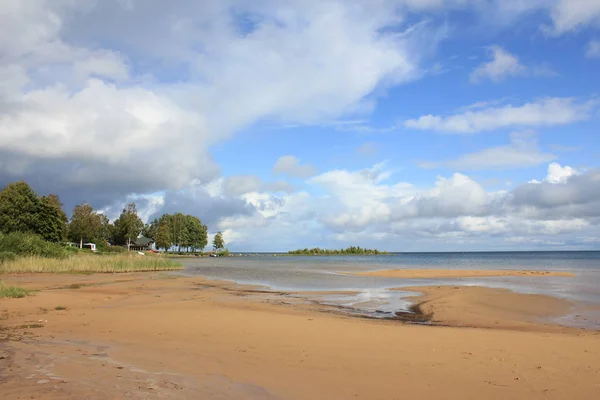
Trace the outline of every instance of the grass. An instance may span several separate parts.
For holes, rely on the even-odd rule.
[[[42,324],[38,323],[32,323],[30,324],[26,324],[15,327],[18,329],[27,329],[38,328],[42,328],[43,326]]]
[[[178,262],[161,257],[142,256],[130,254],[122,255],[108,255],[104,256],[88,255],[81,255],[73,256],[63,259],[47,258],[35,256],[25,257],[20,258],[0,264],[0,274],[19,273],[117,273],[151,271],[181,270],[184,267]]]
[[[30,291],[26,289],[18,287],[6,285],[4,282],[0,281],[0,298],[22,298],[29,295]]]
[[[56,305],[55,310],[59,311],[68,309],[64,306],[57,306]]]

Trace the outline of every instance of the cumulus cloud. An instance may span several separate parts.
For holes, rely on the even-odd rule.
[[[280,180],[273,182],[264,182],[260,177],[253,175],[238,175],[220,179],[219,181],[222,186],[222,192],[228,195],[233,196],[242,195],[255,192],[284,192],[289,193],[294,191],[294,187],[286,181]]]
[[[110,195],[123,197],[133,193],[147,193],[160,190],[179,191],[192,184],[212,182],[221,173],[209,153],[209,147],[261,119],[274,119],[300,123],[330,119],[362,109],[363,99],[378,88],[419,78],[419,61],[427,39],[433,39],[425,27],[406,26],[393,3],[384,2],[374,9],[366,1],[350,5],[343,1],[282,3],[274,1],[242,4],[234,1],[172,2],[131,0],[126,2],[56,1],[35,0],[27,2],[0,2],[0,151],[17,162],[3,162],[0,171],[0,183],[21,178],[62,193],[86,192],[86,199],[100,207],[107,204],[106,187],[110,181]],[[394,32],[382,29],[393,26]]]
[[[279,160],[274,172],[306,179],[297,189],[284,180],[268,182],[253,174],[222,177],[209,149],[259,120],[298,125],[361,119],[373,106],[373,99],[387,88],[423,77],[421,63],[447,31],[427,23],[427,18],[412,11],[437,13],[452,8],[497,9],[506,21],[540,8],[550,9],[555,33],[565,33],[598,23],[597,1],[558,1],[541,5],[535,1],[379,1],[342,1],[266,0],[258,2],[218,1],[53,1],[0,1],[0,187],[12,180],[25,179],[41,192],[59,192],[69,211],[76,202],[87,201],[114,218],[126,202],[135,201],[145,221],[164,212],[184,212],[199,216],[213,230],[224,230],[226,241],[243,250],[285,250],[303,243],[334,247],[342,239],[377,247],[440,249],[446,239],[453,246],[476,246],[516,236],[532,243],[565,242],[563,235],[572,232],[591,238],[600,224],[597,170],[574,172],[567,166],[551,166],[543,183],[521,185],[511,192],[487,190],[474,178],[458,172],[413,186],[382,163],[363,170],[337,169],[320,173],[291,155]],[[546,98],[519,105],[486,104],[453,116],[425,116],[405,122],[406,127],[461,133],[472,133],[510,127],[553,126],[587,119],[595,109],[596,102],[567,98]],[[520,62],[504,51],[481,74],[494,79],[519,75]],[[509,151],[537,150],[534,141],[514,142],[486,156],[502,158]],[[476,165],[483,156],[469,155],[463,165]],[[532,76],[541,67],[524,66]]]
[[[577,170],[569,166],[564,166],[564,167],[557,163],[551,163],[548,168],[548,173],[546,179],[547,182],[555,184],[558,183],[566,183],[571,176],[577,175],[581,174]]]
[[[555,98],[543,98],[518,106],[509,105],[494,107],[492,106],[449,116],[425,115],[415,119],[406,120],[403,125],[408,128],[427,130],[432,130],[451,133],[475,133],[513,127],[533,127],[563,125],[588,119],[598,103],[596,100],[581,101],[573,98]]]
[[[600,201],[600,170],[591,170],[584,173],[578,173],[570,168],[554,164],[549,170],[547,178],[542,182],[531,182],[521,186],[513,191],[513,204],[520,206],[532,206],[537,208],[561,210],[570,212],[583,212],[577,216],[598,216],[599,211],[593,209]]]
[[[492,241],[496,238],[526,237],[540,241],[551,241],[553,237],[598,228],[600,213],[598,205],[600,182],[596,176],[598,172],[591,171],[582,174],[567,166],[562,166],[553,163],[548,166],[548,174],[543,184],[524,184],[511,191],[488,191],[480,183],[465,175],[456,173],[448,177],[438,177],[433,188],[417,188],[404,183],[390,184],[383,183],[390,177],[380,165],[366,171],[331,171],[311,179],[328,193],[327,200],[331,207],[320,205],[320,221],[335,233],[334,237],[340,239],[374,237],[379,237],[382,241],[412,238],[437,239],[452,239],[453,245],[476,238]],[[388,176],[381,180],[380,175]]]
[[[303,178],[307,178],[316,174],[316,168],[309,164],[301,164],[299,159],[297,157],[290,155],[286,155],[279,158],[276,162],[273,168],[273,173],[278,174],[283,174],[288,175],[294,177]]]
[[[543,152],[539,147],[535,136],[535,132],[526,131],[524,132],[514,132],[510,134],[510,144],[506,145],[487,148],[477,152],[464,154],[456,159],[438,162],[428,162],[420,163],[421,166],[427,168],[436,168],[441,166],[461,171],[470,170],[490,170],[494,169],[498,170],[530,167],[548,163],[557,157],[553,154]]]
[[[394,174],[383,162],[369,168],[355,171],[331,170],[309,179],[306,183],[312,194],[306,191],[272,193],[267,191],[254,191],[238,195],[228,193],[222,177],[215,182],[154,197],[138,198],[143,210],[151,207],[156,213],[178,211],[191,212],[200,216],[212,229],[227,232],[228,241],[234,249],[253,251],[284,250],[297,247],[299,243],[327,246],[339,246],[350,242],[395,250],[428,250],[435,243],[436,249],[479,248],[522,248],[551,246],[554,241],[577,246],[590,246],[572,235],[587,237],[600,231],[600,179],[598,170],[578,171],[568,166],[551,163],[543,182],[521,184],[511,191],[486,189],[483,184],[464,174],[456,173],[446,176],[438,176],[431,185],[416,186],[394,179]]]

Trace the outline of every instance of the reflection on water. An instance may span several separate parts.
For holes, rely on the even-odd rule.
[[[386,289],[413,286],[446,285],[474,285],[509,289],[521,293],[544,294],[581,302],[600,305],[600,252],[504,252],[500,253],[407,253],[383,256],[278,256],[268,255],[222,258],[188,259],[184,261],[186,274],[201,275],[208,278],[234,281],[238,283],[264,285],[276,290],[289,291],[354,291],[358,294],[337,294],[322,298],[318,300],[332,304],[351,307],[379,316],[405,309],[410,305],[409,296],[414,293],[403,291],[390,291]],[[338,271],[362,271],[395,268],[503,269],[556,270],[574,272],[577,277],[510,277],[431,279],[411,279],[360,277],[339,274]],[[595,320],[597,316],[592,316],[586,321]]]

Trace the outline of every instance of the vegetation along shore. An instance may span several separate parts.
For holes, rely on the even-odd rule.
[[[390,253],[382,251],[376,249],[372,249],[362,248],[359,246],[351,246],[344,249],[326,249],[316,248],[308,249],[308,248],[289,251],[287,254],[290,255],[353,255],[385,255]]]

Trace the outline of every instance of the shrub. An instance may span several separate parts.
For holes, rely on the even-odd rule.
[[[35,256],[49,258],[63,258],[67,257],[68,253],[64,246],[56,243],[46,241],[39,236],[31,233],[13,232],[0,237],[0,252],[10,252],[15,254],[19,257],[28,256]]]
[[[223,249],[217,252],[218,255],[221,256],[229,256],[230,254],[229,250],[226,248],[224,249]]]
[[[122,253],[126,251],[126,250],[124,247],[120,246],[106,246],[102,251],[109,253]]]
[[[65,251],[70,254],[75,254],[80,252],[82,250],[77,247],[71,246],[67,246],[66,248],[65,246]]]

